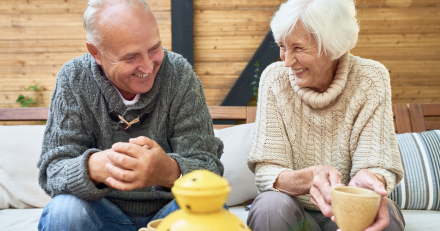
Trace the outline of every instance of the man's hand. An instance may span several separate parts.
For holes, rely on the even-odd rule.
[[[328,165],[322,166],[315,166],[313,173],[313,179],[311,183],[310,191],[311,199],[311,203],[320,209],[324,216],[329,217],[333,216],[331,205],[331,188],[338,186],[344,186],[341,182],[341,176],[339,172],[333,167]]]
[[[111,176],[111,175],[107,170],[105,167],[106,164],[111,162],[108,158],[106,154],[106,152],[110,151],[112,149],[108,149],[103,151],[94,153],[89,157],[88,162],[88,168],[89,176],[95,185],[102,183],[109,185],[106,181],[107,178]]]
[[[375,174],[367,169],[363,169],[356,173],[356,174],[351,180],[348,185],[348,186],[364,188],[372,190],[381,195],[381,201],[379,207],[378,213],[375,219],[373,224],[364,231],[379,231],[385,229],[389,224],[389,215],[387,205],[387,193],[385,189],[385,179],[381,176]],[[334,217],[331,218],[334,220]]]
[[[112,161],[109,163],[105,164],[105,167],[111,175],[111,176],[106,179],[108,185],[116,189],[126,191],[157,185],[167,187],[171,187],[175,181],[181,174],[180,169],[176,161],[167,155],[161,147],[154,141],[146,137],[139,137],[134,139],[130,139],[130,143],[117,143],[113,145],[111,150],[106,152],[107,157]]]

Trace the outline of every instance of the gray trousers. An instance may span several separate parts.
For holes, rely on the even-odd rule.
[[[331,219],[326,217],[319,211],[305,210],[297,198],[280,192],[269,191],[262,193],[256,198],[251,207],[248,217],[247,224],[254,231],[336,231],[338,227]],[[394,202],[388,199],[387,201],[390,220],[389,225],[384,231],[403,231],[405,226],[405,222],[400,209]]]

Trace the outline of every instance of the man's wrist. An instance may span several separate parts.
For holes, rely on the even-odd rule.
[[[163,186],[168,187],[172,187],[175,181],[180,178],[182,174],[179,166],[176,160],[170,157],[169,156],[170,166],[170,172],[168,180],[167,180]]]

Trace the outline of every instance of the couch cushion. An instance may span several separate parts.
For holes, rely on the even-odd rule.
[[[51,198],[45,194],[38,184],[38,172],[37,163],[40,155],[45,125],[27,125],[25,126],[0,126],[0,198],[0,209],[9,208],[21,208],[45,207]]]
[[[0,231],[38,231],[38,223],[43,210],[42,208],[35,208],[33,209],[10,209],[0,210]]]
[[[256,187],[254,174],[249,169],[247,165],[247,158],[251,148],[254,128],[254,123],[246,124],[234,126],[232,127],[214,131],[216,136],[222,140],[224,144],[224,152],[221,159],[225,169],[224,176],[229,182],[232,189],[227,201],[227,205],[230,206],[241,204],[247,200],[256,198],[255,197],[259,194]]]
[[[440,180],[440,130],[417,133],[397,134],[397,139],[405,174],[400,184],[388,197],[396,202],[402,209],[423,210],[440,210],[440,198],[439,194]]]

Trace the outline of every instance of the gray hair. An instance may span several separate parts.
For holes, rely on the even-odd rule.
[[[131,4],[135,2],[139,2],[146,6],[147,9],[150,10],[145,0],[89,0],[88,2],[88,6],[83,15],[83,25],[85,29],[86,33],[87,40],[91,43],[96,46],[99,46],[102,41],[101,35],[96,26],[96,13],[101,10],[104,6],[112,2],[120,2],[128,4]]]
[[[285,40],[286,36],[290,35],[299,21],[302,23],[307,31],[312,34],[318,45],[319,51],[319,55],[324,54],[329,55],[333,60],[339,58],[345,53],[355,47],[358,38],[359,28],[358,21],[356,18],[356,12],[354,0],[289,0],[281,5],[280,9],[275,13],[270,25],[274,38],[278,42],[281,40]],[[321,50],[323,47],[323,52]]]

